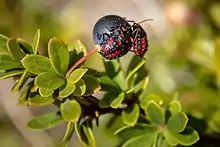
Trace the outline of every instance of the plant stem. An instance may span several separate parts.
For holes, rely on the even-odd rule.
[[[68,122],[66,129],[66,131],[61,143],[61,147],[67,147],[67,145],[71,138],[73,134],[74,130],[74,123],[70,122]]]
[[[99,46],[97,44],[94,49],[93,49],[86,55],[80,59],[74,64],[73,65],[67,72],[65,77],[68,78],[70,74],[71,74],[73,70],[83,62],[86,61],[87,58],[98,51],[99,50]]]
[[[134,75],[136,71],[140,69],[143,64],[144,64],[146,60],[145,59],[141,59],[143,60],[130,72],[126,78],[126,83],[128,84],[129,79]]]

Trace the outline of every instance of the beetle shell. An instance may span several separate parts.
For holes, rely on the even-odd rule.
[[[144,55],[148,50],[148,44],[147,35],[145,31],[139,24],[135,23],[132,27],[133,45],[134,52],[137,56],[141,57],[145,56]]]
[[[126,54],[132,47],[131,35],[129,30],[131,26],[125,19],[119,16],[115,15],[108,15],[99,19],[95,25],[93,29],[93,37],[94,43],[100,45],[100,49],[99,53],[105,58],[110,60],[118,58]]]

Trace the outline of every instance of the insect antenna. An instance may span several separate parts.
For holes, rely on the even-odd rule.
[[[139,24],[143,23],[147,21],[153,21],[153,19],[147,19],[143,20],[139,22],[136,23]]]

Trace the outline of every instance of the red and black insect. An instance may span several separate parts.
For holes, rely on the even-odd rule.
[[[109,60],[115,59],[120,57],[126,54],[132,48],[133,44],[131,37],[132,37],[130,33],[131,26],[126,19],[116,15],[107,15],[98,20],[93,29],[93,39],[96,45],[97,43],[100,47],[99,53],[105,58]]]
[[[96,23],[93,29],[93,40],[96,45],[96,47],[92,50],[85,56],[79,60],[71,67],[66,75],[67,78],[71,72],[79,65],[86,60],[89,56],[98,51],[105,59],[111,60],[116,59],[126,54],[130,51],[132,51],[138,56],[141,57],[147,52],[148,48],[148,44],[147,35],[143,28],[141,27],[140,23],[147,21],[147,20],[137,23],[134,21],[130,21],[125,18],[115,15],[108,15],[99,19]],[[129,22],[133,22],[132,26]],[[133,46],[133,50],[132,49]]]
[[[136,55],[142,58],[144,55],[148,50],[148,43],[147,34],[140,24],[146,21],[148,21],[152,19],[147,19],[142,21],[138,23],[137,23],[134,21],[126,20],[129,22],[133,22],[133,25],[131,27],[130,31],[131,31],[130,33],[132,37],[133,47],[133,51],[135,54]]]

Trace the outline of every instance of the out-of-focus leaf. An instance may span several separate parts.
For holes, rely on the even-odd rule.
[[[32,73],[37,75],[42,73],[45,72],[51,72],[53,73],[54,71],[49,59],[50,58],[45,57],[41,55],[40,55],[30,54],[32,55],[27,55],[21,60],[22,64],[25,68],[27,70]]]
[[[74,123],[70,122],[69,122],[66,127],[66,131],[63,138],[62,139],[61,146],[63,146],[63,147],[68,145],[68,144],[71,139],[74,132]]]
[[[37,54],[38,50],[39,43],[40,39],[40,30],[38,29],[34,37],[32,45],[34,55],[35,54]]]
[[[65,82],[65,80],[61,77],[55,73],[44,72],[46,73],[42,73],[38,75],[35,79],[35,85],[40,88],[49,89],[54,89],[54,90],[62,86]]]
[[[9,38],[1,34],[0,35],[0,55],[4,54],[7,55],[9,54],[6,46],[6,43]]]
[[[28,103],[28,98],[30,94],[31,88],[33,87],[34,83],[35,82],[30,82],[30,83],[26,85],[21,93],[18,101],[18,105],[27,105]]]
[[[75,96],[82,96],[86,91],[86,87],[85,83],[83,79],[80,79],[76,84],[76,88],[73,93]]]
[[[84,142],[91,147],[96,147],[96,143],[95,138],[91,129],[89,126],[90,125],[82,125],[82,131],[84,132],[85,136]]]
[[[125,140],[126,140],[139,136],[146,134],[144,133],[156,132],[158,130],[155,126],[142,124],[135,124],[137,125],[130,127],[132,126],[126,126],[121,128],[115,132],[116,135]]]
[[[3,79],[9,78],[15,76],[21,75],[24,71],[24,69],[19,69],[21,70],[16,70],[8,71],[0,72],[0,80]]]
[[[145,112],[151,123],[157,125],[163,125],[165,122],[165,117],[161,108],[160,107],[155,101],[151,100],[148,102],[147,108],[146,106]]]
[[[170,102],[169,107],[170,108],[168,108],[172,115],[173,114],[178,113],[182,111],[182,109],[181,105],[179,101],[175,100],[175,101]]]
[[[70,75],[68,78],[68,81],[74,84],[78,82],[86,73],[88,70],[89,69],[75,69]]]
[[[159,95],[151,93],[152,94],[145,95],[140,98],[140,107],[145,110],[147,106],[149,101],[152,100],[157,101],[155,102],[159,102],[163,100],[162,99]]]
[[[65,98],[69,96],[74,92],[76,87],[75,84],[71,83],[70,83],[68,80],[65,85],[66,86],[61,87],[59,94],[60,99],[61,98]]]
[[[24,40],[19,38],[17,38],[17,41],[20,48],[27,54],[33,54],[33,52],[31,44],[30,44]]]
[[[143,135],[136,137],[133,138],[125,142],[122,146],[123,147],[152,147],[153,144],[155,139],[157,136],[158,132],[156,131],[154,132],[147,132]]]
[[[27,127],[31,129],[43,130],[52,128],[62,123],[63,121],[62,117],[61,116],[58,112],[52,112],[45,114],[34,117],[33,119],[29,121]]]
[[[64,76],[65,73],[67,72],[69,63],[69,54],[67,46],[64,42],[55,38],[51,38],[53,39],[50,39],[48,46],[48,52],[51,63],[54,69],[59,75]]]
[[[81,108],[79,104],[76,100],[71,100],[67,99],[65,102],[60,105],[60,109],[62,116],[65,121],[72,122],[78,121],[79,117],[80,119],[81,113]]]
[[[184,112],[181,112],[173,114],[168,120],[167,123],[167,128],[171,131],[177,133],[178,133],[182,132],[185,128],[187,124],[188,120],[188,118]]]
[[[178,141],[174,138],[169,130],[167,130],[163,132],[163,134],[165,138],[165,139],[170,145],[175,146],[178,144]]]
[[[48,97],[52,96],[53,92],[54,93],[53,89],[51,89],[39,88],[39,94],[43,97]]]
[[[101,89],[101,86],[98,81],[94,76],[90,75],[84,75],[83,79],[85,83],[86,87],[86,91],[84,95],[89,95],[93,94]]]
[[[124,99],[125,95],[123,91],[122,93],[121,93],[111,102],[110,106],[113,108],[118,108],[120,104],[121,104]]]
[[[23,67],[20,62],[14,61],[16,60],[11,59],[10,55],[6,55],[2,54],[1,56],[0,54],[0,70],[8,70],[18,68],[23,68]]]
[[[123,121],[126,125],[133,126],[135,125],[138,119],[140,112],[140,110],[138,104],[134,103],[134,104],[124,109],[123,109],[122,113],[122,117]]]
[[[8,51],[10,54],[11,58],[17,61],[20,61],[25,55],[25,53],[19,46],[16,39],[14,38],[10,38],[7,42],[7,47]]]
[[[82,141],[82,136],[81,135],[82,131],[81,127],[80,122],[78,122],[78,121],[74,123],[74,128],[77,136],[80,141],[81,143]]]
[[[196,143],[199,139],[199,136],[197,132],[190,127],[187,126],[185,130],[181,133],[179,134],[171,132],[170,132],[173,138],[175,138],[179,144],[186,146],[189,146]]]
[[[41,96],[36,93],[31,93],[28,99],[28,104],[31,106],[43,106],[52,104],[55,100],[53,97],[43,97]]]
[[[17,94],[21,88],[22,88],[24,84],[28,79],[30,75],[30,73],[26,70],[25,70],[20,78],[12,88],[11,91],[13,94]]]

